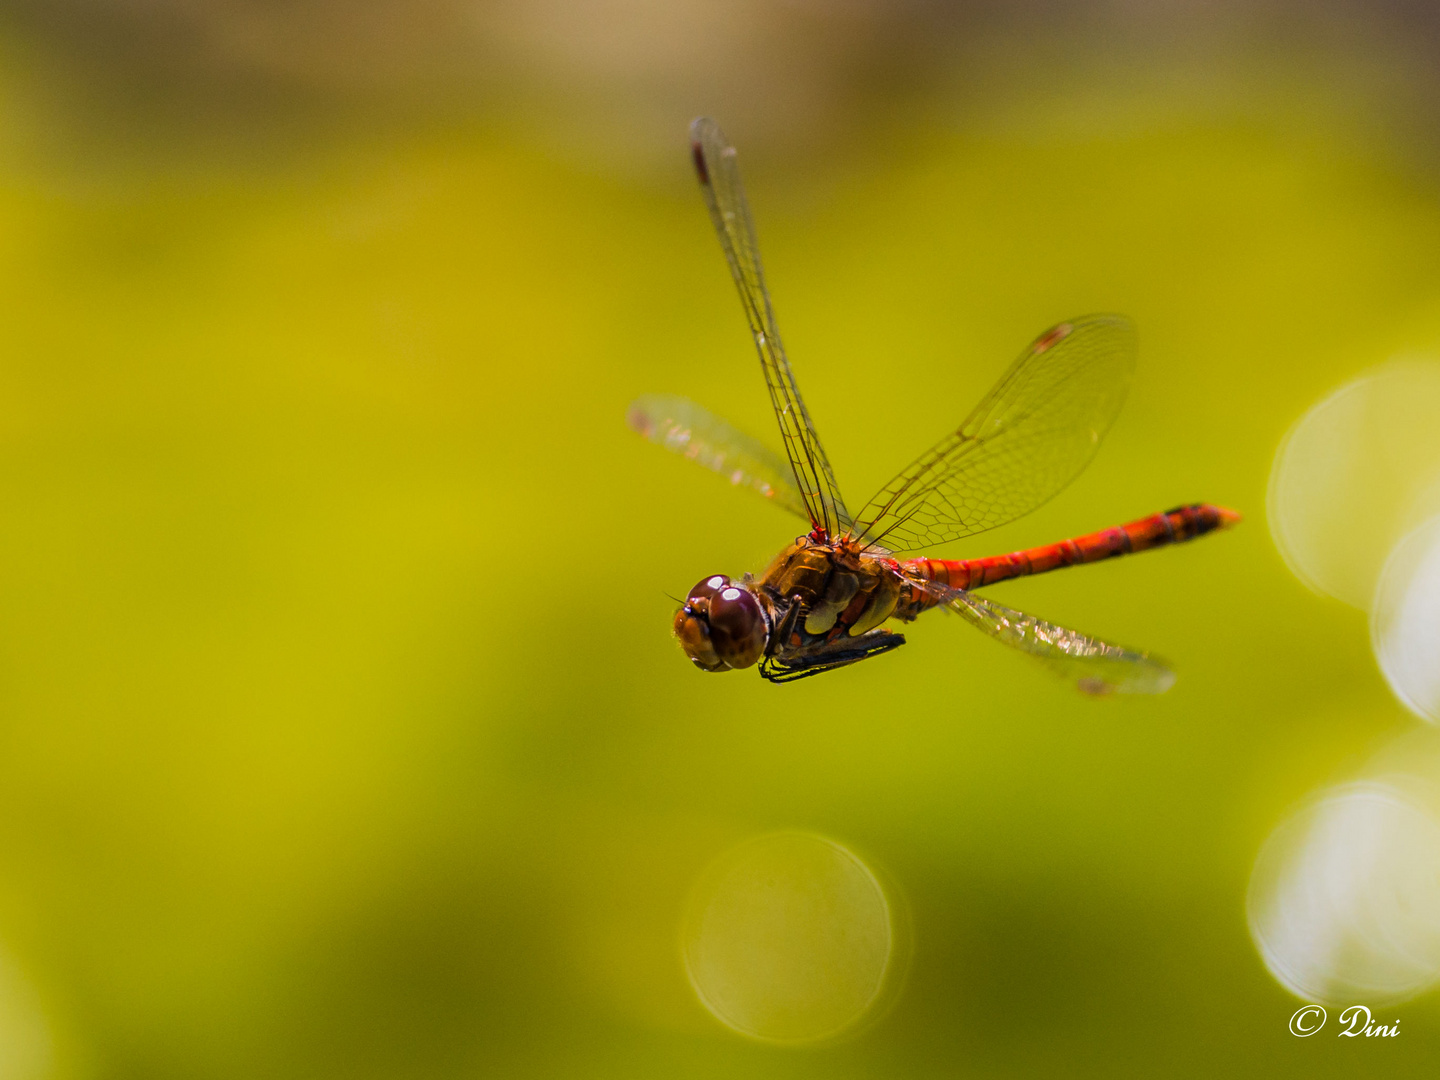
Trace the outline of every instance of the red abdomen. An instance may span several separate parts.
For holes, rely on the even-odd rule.
[[[934,581],[961,589],[974,589],[1011,578],[1036,574],[1067,566],[1093,562],[1189,540],[1214,530],[1228,527],[1240,521],[1240,515],[1234,511],[1208,504],[1192,504],[1064,541],[1002,555],[970,560],[913,559],[900,563],[903,571],[917,578]]]

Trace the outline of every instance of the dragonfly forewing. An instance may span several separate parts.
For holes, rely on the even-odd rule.
[[[813,526],[837,537],[851,523],[832,470],[803,401],[782,345],[764,278],[753,221],[740,178],[736,152],[713,119],[701,117],[691,127],[693,156],[704,196],[735,281],[757,349],[789,462]]]

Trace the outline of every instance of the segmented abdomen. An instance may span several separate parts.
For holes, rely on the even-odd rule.
[[[1002,555],[970,560],[913,559],[900,563],[902,571],[914,577],[934,581],[961,589],[974,589],[1011,578],[1036,574],[1067,566],[1093,562],[1189,540],[1214,530],[1229,527],[1241,519],[1236,512],[1209,504],[1192,504],[1060,542]]]

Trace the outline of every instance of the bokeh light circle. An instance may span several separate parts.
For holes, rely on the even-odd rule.
[[[0,951],[0,1080],[38,1080],[51,1072],[52,1061],[50,1032],[33,989],[6,955]]]
[[[1264,844],[1253,868],[1247,901],[1250,933],[1268,969],[1280,983],[1302,998],[1328,1004],[1384,1004],[1408,998],[1440,981],[1440,822],[1433,809],[1393,784],[1370,780],[1337,787],[1281,823]]]
[[[1440,439],[1436,432],[1436,417],[1440,415],[1440,361],[1411,360],[1387,365],[1340,388],[1311,408],[1291,430],[1275,456],[1267,498],[1269,523],[1275,543],[1293,572],[1315,590],[1368,610],[1385,558],[1401,535],[1440,510]]]
[[[1379,665],[1395,695],[1416,714],[1433,722],[1440,722],[1440,517],[1435,517],[1407,535],[1396,546],[1385,563],[1371,613],[1372,642]]]
[[[727,1027],[753,1038],[780,1042],[814,1042],[840,1034],[870,1012],[882,995],[895,953],[895,927],[890,904],[877,877],[856,855],[837,843],[810,833],[790,832],[757,837],[728,852],[703,877],[695,891],[684,929],[684,957],[691,984],[704,1006]]]

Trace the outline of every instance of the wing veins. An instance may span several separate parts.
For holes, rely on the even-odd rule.
[[[918,582],[914,585],[991,638],[1034,658],[1084,692],[1092,694],[1127,693],[1159,694],[1167,691],[1174,682],[1174,673],[1157,658],[1047,621],[966,591],[930,582]]]
[[[705,199],[736,285],[760,358],[785,449],[813,525],[824,529],[833,536],[852,524],[830,466],[783,349],[763,273],[752,219],[740,178],[735,152],[713,120],[701,118],[692,125],[692,147]]]
[[[857,518],[857,533],[870,543],[892,535],[901,542],[889,545],[898,551],[930,546],[996,527],[1027,513],[1062,490],[1089,461],[1122,404],[1134,364],[1134,329],[1121,317],[1101,315],[1076,319],[1051,329],[1028,347],[958,427],[920,455],[879,491]]]

